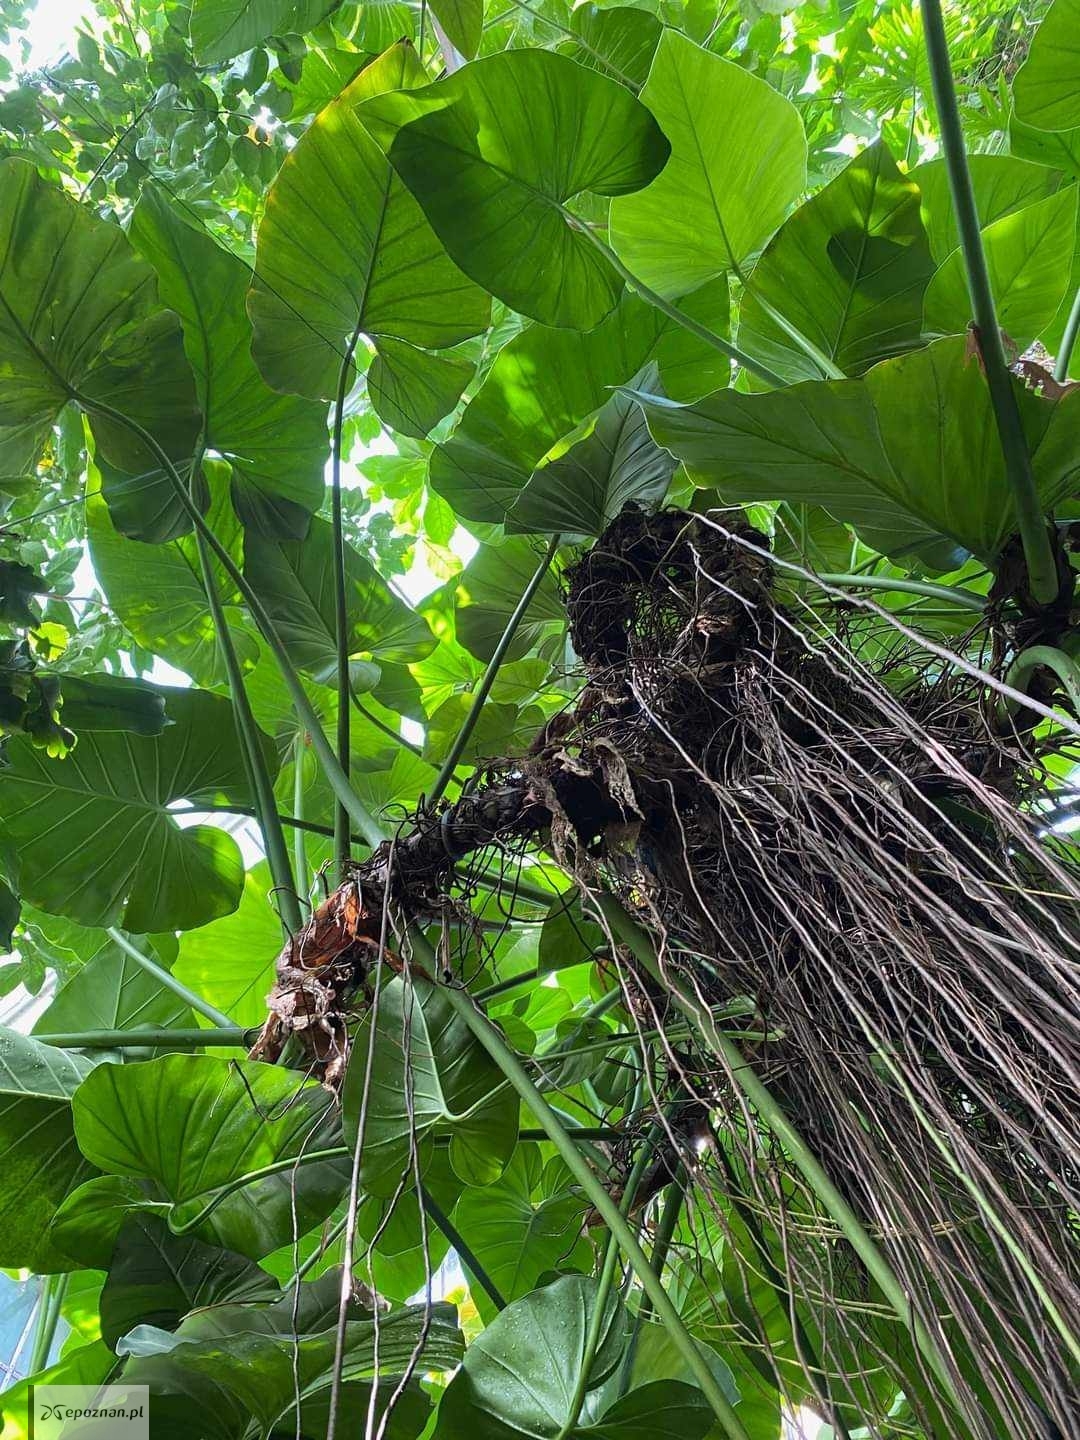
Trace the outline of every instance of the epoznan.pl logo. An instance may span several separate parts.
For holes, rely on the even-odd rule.
[[[29,1410],[29,1440],[92,1440],[149,1440],[149,1394],[146,1386],[110,1385],[60,1385],[40,1384],[31,1387]]]

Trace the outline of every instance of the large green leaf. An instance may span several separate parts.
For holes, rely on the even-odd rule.
[[[982,235],[1000,325],[1021,351],[1049,325],[1070,288],[1071,267],[1077,229],[1077,188],[1071,186],[1023,209],[1004,216],[985,228]],[[927,332],[941,334],[963,332],[971,319],[972,308],[967,285],[966,268],[962,249],[953,250],[931,281],[926,291],[924,324]]]
[[[536,1145],[521,1144],[500,1180],[490,1187],[466,1190],[455,1210],[455,1223],[505,1300],[513,1302],[534,1289],[545,1272],[562,1265],[588,1267],[591,1252],[581,1233],[587,1202],[579,1195],[563,1193],[548,1197],[539,1192],[542,1164]],[[472,1297],[485,1319],[492,1319],[495,1310],[483,1290],[473,1283]]]
[[[322,683],[333,681],[337,668],[332,527],[328,522],[315,518],[304,541],[276,541],[248,532],[245,541],[244,574],[261,599],[295,665]],[[367,559],[346,544],[345,571],[349,656],[364,656],[405,664],[430,654],[436,642],[423,618],[397,597]]]
[[[10,763],[0,790],[0,817],[19,848],[22,892],[36,905],[91,925],[121,924],[134,933],[193,928],[237,908],[243,881],[243,867],[236,842],[220,828],[200,825],[182,829],[168,810],[173,801],[250,804],[249,787],[229,702],[203,691],[164,691],[172,724],[159,736],[150,738],[115,732],[85,735],[64,759],[50,759],[23,737],[11,741],[6,752]],[[267,760],[274,761],[267,741]]]
[[[227,681],[213,620],[209,611],[198,548],[194,535],[186,535],[153,546],[120,533],[113,513],[103,497],[96,467],[89,467],[85,511],[88,546],[95,571],[112,610],[138,644],[187,673],[199,685],[223,684]],[[239,562],[242,529],[229,498],[229,466],[209,459],[202,464],[210,499],[207,520],[221,542]],[[230,630],[233,646],[243,667],[252,662],[258,652],[257,642],[238,603],[239,595],[216,558],[210,556],[210,567]]]
[[[610,197],[638,190],[658,174],[670,154],[667,141],[651,114],[620,84],[553,52],[517,50],[474,61],[447,78],[423,89],[379,96],[364,102],[358,113],[419,202],[450,255],[464,272],[519,312],[548,324],[589,330],[615,306],[624,283],[566,206],[584,192]]]
[[[145,1213],[133,1215],[121,1226],[100,1300],[102,1337],[115,1351],[118,1340],[138,1324],[148,1324],[173,1330],[189,1312],[227,1301],[246,1302],[277,1299],[280,1291],[276,1281],[244,1257],[189,1236],[175,1236],[160,1216]]]
[[[1026,59],[1016,76],[1013,89],[1017,116],[1021,121],[1042,130],[1065,131],[1080,126],[1080,0],[1055,0],[1035,34]]]
[[[367,1107],[361,1178],[365,1190],[375,1195],[391,1195],[408,1169],[412,1133],[420,1143],[441,1134],[450,1138],[450,1158],[457,1175],[468,1184],[485,1185],[498,1179],[513,1152],[517,1137],[518,1102],[497,1068],[450,1005],[442,988],[416,976],[409,985],[397,976],[380,993],[377,1022],[373,1030],[370,1017],[360,1026],[350,1058],[343,1094],[343,1114],[347,1138],[354,1141],[359,1121],[368,1049],[375,1044],[373,1072]]]
[[[484,10],[483,0],[433,0],[431,10],[454,48],[467,60],[474,57],[479,47],[483,28]]]
[[[158,187],[147,187],[135,211],[130,231],[134,245],[155,268],[162,297],[181,317],[186,351],[193,369],[204,418],[202,444],[231,463],[234,504],[245,523],[294,538],[305,533],[310,512],[318,508],[324,492],[324,469],[329,450],[326,406],[277,393],[264,382],[251,356],[252,328],[245,305],[249,267],[216,243],[205,231],[192,227]]]
[[[4,1425],[3,1432],[4,1440],[33,1440],[29,1410],[35,1386],[46,1384],[92,1386],[95,1390],[98,1385],[105,1382],[115,1362],[115,1358],[101,1340],[71,1349],[66,1347],[60,1360],[45,1370],[4,1390],[2,1397]]]
[[[136,257],[122,231],[41,178],[32,164],[18,158],[0,160],[0,341],[5,360],[0,376],[0,474],[14,474],[31,467],[52,425],[74,391],[114,407],[152,433],[174,458],[191,453],[200,421],[177,318],[159,305],[153,270]],[[127,428],[96,414],[92,421],[98,449],[114,466],[134,474],[148,468],[149,454]]]
[[[333,1099],[317,1085],[300,1083],[290,1072],[254,1062],[228,1061],[211,1056],[171,1055],[136,1066],[100,1065],[80,1088],[74,1101],[76,1131],[82,1152],[105,1172],[154,1179],[172,1203],[172,1223],[192,1222],[223,1187],[267,1165],[340,1144],[340,1129]],[[301,1235],[325,1218],[337,1203],[347,1182],[348,1163],[332,1158],[296,1166],[246,1184],[227,1197],[198,1225],[197,1235],[255,1260],[290,1241],[295,1223]]]
[[[578,1424],[568,1428],[572,1400],[584,1365],[585,1340],[597,1298],[597,1281],[583,1276],[568,1276],[515,1302],[500,1313],[470,1345],[461,1368],[444,1395],[438,1415],[434,1440],[457,1440],[466,1433],[478,1440],[511,1440],[519,1436],[539,1440],[702,1440],[716,1420],[701,1391],[683,1380],[658,1376],[620,1396],[617,1371],[625,1354],[628,1319],[620,1301],[609,1296],[594,1360],[586,1378],[585,1401]]]
[[[726,390],[685,408],[664,401],[646,402],[650,426],[657,439],[683,460],[696,483],[717,487],[726,501],[739,502],[773,498],[824,505],[837,519],[855,524],[868,544],[892,554],[940,549],[943,538],[992,564],[1017,524],[984,377],[959,336],[876,366],[861,380],[805,383],[770,394],[748,395]],[[1080,390],[1057,400],[1037,396],[1014,382],[1042,501],[1048,509],[1073,492],[1080,470]]]
[[[1013,156],[1062,171],[1075,178],[1080,178],[1080,124],[1072,129],[1056,132],[1039,130],[1020,121],[1014,114],[1009,123],[1010,150]]]
[[[472,399],[451,439],[436,449],[430,463],[430,483],[465,518],[502,522],[537,466],[552,448],[609,399],[611,387],[627,381],[649,361],[657,361],[665,394],[681,400],[692,399],[727,383],[731,371],[728,359],[634,296],[626,295],[613,313],[590,333],[579,335],[541,326],[530,326],[502,348],[476,396]],[[727,281],[720,281],[683,304],[688,313],[717,332],[727,328]]]
[[[541,555],[535,543],[516,537],[509,537],[502,544],[481,545],[457,581],[455,617],[458,639],[471,653],[484,660],[489,660],[511,616],[540,561]],[[554,623],[565,625],[565,610],[556,578],[549,567],[522,620],[506,655],[510,660],[525,654]]]
[[[1056,193],[1065,181],[1062,175],[1044,165],[1002,154],[974,154],[967,157],[981,227],[986,228],[1003,217],[1024,209]],[[940,158],[916,166],[909,178],[917,184],[921,200],[921,213],[935,263],[942,264],[958,246],[960,241],[951,194],[946,159]]]
[[[325,1403],[333,1369],[341,1275],[337,1269],[282,1296],[274,1305],[218,1305],[185,1319],[165,1352],[129,1361],[122,1376],[126,1382],[149,1385],[154,1398],[154,1440],[189,1440],[194,1432],[211,1440],[244,1440],[254,1420],[260,1434],[326,1434]],[[346,1393],[339,1418],[348,1434],[362,1433],[371,1377],[402,1377],[419,1357],[423,1371],[451,1370],[461,1357],[462,1341],[452,1306],[436,1304],[429,1313],[423,1306],[406,1307],[375,1321],[354,1301],[347,1310],[343,1372]],[[400,1424],[396,1417],[385,1433],[389,1440],[409,1440],[422,1429],[431,1409],[415,1390],[405,1395]],[[298,1387],[302,1400],[302,1424],[290,1417]],[[380,1386],[378,1414],[384,1410],[391,1386]],[[350,1403],[352,1389],[363,1404]]]
[[[34,1026],[34,1032],[42,1034],[76,1033],[94,1029],[123,1030],[188,1028],[195,1024],[191,1008],[118,947],[111,945],[94,956],[67,981]],[[142,1060],[152,1053],[141,1049],[130,1053]]]
[[[173,967],[175,977],[226,1014],[238,1025],[257,1026],[266,1018],[266,997],[274,984],[274,962],[283,942],[282,926],[271,900],[271,879],[268,865],[263,861],[247,872],[238,909],[196,930],[190,930],[181,935],[179,956]]]
[[[572,37],[563,47],[568,55],[582,65],[597,69],[638,91],[645,82],[664,28],[659,18],[649,11],[630,5],[604,6],[586,2],[571,10],[569,27]]]
[[[455,404],[472,368],[429,354],[483,331],[488,322],[489,298],[452,263],[415,200],[356,116],[357,105],[382,91],[424,84],[425,74],[411,46],[402,41],[367,68],[318,116],[288,156],[269,192],[259,232],[254,276],[248,302],[254,328],[254,358],[267,382],[277,389],[327,399],[335,397],[343,360],[358,332],[367,336],[376,349],[368,391],[383,417],[408,433],[423,434]]]
[[[68,1192],[95,1173],[78,1148],[73,1131],[71,1097],[92,1068],[90,1061],[5,1029],[0,1029],[0,1263],[5,1267],[29,1267],[39,1271],[69,1268],[46,1238],[48,1222]]]
[[[274,35],[285,33],[303,33],[315,26],[334,5],[335,0],[195,0],[191,7],[190,34],[192,49],[201,64],[210,64],[238,55]]]
[[[628,503],[649,506],[661,502],[676,464],[673,458],[652,440],[641,408],[624,392],[616,392],[587,424],[538,467],[515,502],[507,521],[510,529],[538,533],[560,533],[565,535],[598,536]],[[653,393],[662,393],[655,361],[631,381],[632,386]]]
[[[739,345],[791,380],[821,378],[821,372],[767,311],[762,300],[789,320],[846,374],[859,374],[878,361],[911,349],[920,339],[923,293],[935,269],[920,216],[919,190],[910,178],[901,175],[886,145],[880,141],[866,149],[786,221],[754,269],[740,310]]]
[[[796,107],[765,82],[738,65],[708,53],[674,30],[665,30],[641,96],[672,144],[671,159],[659,177],[638,194],[615,200],[611,208],[611,242],[631,271],[654,289],[669,297],[687,294],[721,273],[738,270],[772,233],[806,185],[806,139]]]

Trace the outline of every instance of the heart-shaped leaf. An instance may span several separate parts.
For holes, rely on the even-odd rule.
[[[552,52],[516,50],[476,60],[445,79],[422,89],[378,95],[359,106],[358,116],[383,147],[458,267],[519,312],[547,324],[586,330],[599,323],[618,301],[624,283],[567,206],[585,192],[608,197],[638,190],[660,173],[671,148],[650,112],[618,83]]]
[[[1080,126],[1080,0],[1055,0],[1033,37],[1025,62],[1016,75],[1013,88],[1016,115],[1024,123],[1045,131],[1065,131]]]

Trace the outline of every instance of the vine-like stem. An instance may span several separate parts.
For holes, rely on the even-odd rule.
[[[304,820],[304,769],[305,737],[299,731],[293,741],[293,807],[295,819],[300,822],[293,826],[293,858],[296,883],[300,893],[307,896],[309,892],[309,879]],[[279,823],[288,823],[283,821],[279,814]]]
[[[337,672],[337,707],[336,728],[337,760],[346,779],[350,770],[350,719],[351,688],[349,670],[349,628],[345,570],[345,545],[342,508],[341,475],[345,402],[353,369],[353,358],[361,332],[358,325],[353,331],[341,361],[333,415],[331,476],[331,500],[333,543],[333,575]],[[340,799],[336,799],[334,817],[335,864],[339,883],[344,880],[350,855],[350,814]]]
[[[649,1295],[668,1334],[697,1381],[729,1440],[749,1440],[748,1433],[689,1333],[665,1289],[652,1270],[649,1259],[634,1232],[591,1167],[578,1150],[570,1134],[491,1022],[483,1015],[466,992],[451,986],[445,992],[452,1006],[532,1112],[591,1203],[609,1227]],[[423,935],[413,930],[412,940],[420,956],[430,965],[438,964],[434,953]]]
[[[589,1380],[603,1331],[619,1253],[619,1243],[613,1231],[608,1238],[583,1348],[578,1376],[566,1418],[554,1440],[566,1440],[574,1434],[589,1387]],[[655,1143],[660,1126],[658,1121],[639,1148],[625,1186],[619,1208],[624,1220],[628,1220],[645,1169],[654,1151]]]
[[[1066,324],[1054,369],[1054,379],[1063,384],[1068,380],[1071,361],[1080,327],[1080,288],[1078,288]]]
[[[961,587],[948,586],[914,579],[865,574],[844,573],[836,574],[829,573],[816,576],[822,583],[840,588],[865,588],[913,595],[941,600],[952,606],[980,613],[985,611],[987,601],[985,596]]]
[[[54,1342],[69,1278],[67,1274],[45,1276],[42,1280],[38,1303],[39,1307],[29,1365],[29,1372],[32,1376],[44,1369]]]
[[[509,619],[474,694],[468,713],[444,761],[428,799],[430,804],[441,798],[451,780],[516,633],[555,556],[561,537],[555,534],[551,539],[544,556],[530,580]]]
[[[1054,672],[1067,695],[1075,718],[1080,719],[1080,668],[1074,660],[1062,650],[1050,645],[1038,644],[1022,650],[1012,663],[1006,676],[1006,683],[1019,691],[1025,691],[1033,673],[1037,668],[1046,667]],[[1010,702],[1009,709],[1016,709],[1015,703]]]
[[[662,970],[650,938],[613,895],[601,895],[596,902],[613,933],[625,944],[644,969],[666,990],[695,1025],[704,1041],[724,1060],[731,1077],[757,1112],[759,1119],[783,1147],[827,1213],[836,1224],[904,1325],[910,1328],[920,1352],[961,1415],[965,1411],[948,1366],[932,1335],[911,1305],[906,1289],[874,1240],[769,1089],[763,1083],[737,1047],[676,977]]]
[[[89,412],[100,414],[125,427],[145,445],[166,475],[180,505],[215,553],[225,572],[243,597],[256,624],[275,658],[299,718],[309,732],[312,744],[331,789],[346,809],[367,844],[377,846],[385,837],[381,827],[352,788],[341,767],[276,629],[260,599],[190,496],[172,461],[153,436],[138,423],[111,405],[73,391],[72,398]]]
[[[427,1190],[421,1189],[421,1200],[429,1216],[456,1252],[463,1265],[472,1275],[498,1310],[504,1309],[507,1302],[465,1238]]]
[[[106,927],[106,932],[118,947],[159,983],[189,1005],[193,1010],[202,1015],[216,1027],[222,1027],[232,1030],[236,1029],[229,1017],[191,990],[168,971],[138,949],[127,936],[115,927]]]
[[[654,1237],[651,1259],[652,1268],[658,1277],[662,1277],[668,1254],[685,1196],[686,1176],[684,1166],[679,1162],[675,1178],[667,1188],[660,1217]],[[651,1298],[645,1294],[641,1300],[623,1362],[620,1377],[620,1393],[624,1394],[629,1387],[635,1355],[643,1326],[648,1322],[652,1311]]]
[[[202,534],[196,530],[195,540],[202,573],[202,582],[229,686],[236,727],[252,791],[257,820],[272,878],[281,920],[290,934],[295,934],[303,924],[297,892],[270,776],[239,662],[221,603],[205,540]]]
[[[1031,595],[1041,605],[1050,605],[1058,598],[1059,580],[1045,516],[1037,492],[1028,444],[997,318],[971,177],[967,159],[941,4],[941,0],[922,0],[922,15],[933,92],[977,332],[977,337],[1023,544]]]

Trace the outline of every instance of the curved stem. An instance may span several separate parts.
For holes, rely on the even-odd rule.
[[[232,557],[213,531],[191,498],[173,463],[154,437],[135,421],[110,405],[73,392],[72,397],[82,408],[105,416],[137,436],[154,457],[171,484],[177,499],[198,532],[202,534],[245,601],[260,632],[274,655],[297,713],[310,735],[311,742],[332,790],[345,807],[367,844],[375,847],[385,839],[382,829],[350,785],[324,732],[299,676],[265,608]]]
[[[474,694],[469,711],[444,761],[428,799],[429,804],[436,802],[442,796],[454,773],[489,695],[493,684],[521,622],[544,578],[556,553],[561,537],[557,534],[551,538],[544,556],[524,591],[509,619]]]
[[[786,1150],[790,1158],[828,1214],[837,1225],[904,1325],[910,1328],[920,1352],[961,1415],[965,1413],[951,1373],[933,1337],[911,1305],[905,1287],[846,1199],[842,1196],[801,1134],[797,1131],[769,1089],[763,1084],[738,1048],[672,974],[663,972],[650,939],[614,896],[604,894],[596,902],[612,930],[653,978],[662,985],[696,1026],[705,1042],[725,1061],[731,1077],[755,1109],[760,1120]]]
[[[787,384],[783,377],[694,319],[637,278],[622,261],[613,249],[587,225],[579,224],[579,230],[602,255],[632,289],[676,323],[705,343],[718,350],[734,362],[757,375],[775,388],[782,388]]]
[[[342,509],[341,486],[344,410],[355,350],[361,333],[358,325],[353,332],[341,361],[333,417],[331,480],[331,493],[333,548],[333,574],[337,671],[337,758],[343,774],[348,778],[350,767],[350,718],[351,687],[349,672],[349,629],[345,571],[345,546]],[[350,856],[350,815],[339,798],[335,803],[334,821],[335,865],[339,884],[344,880]]]
[[[1069,369],[1078,333],[1080,333],[1080,288],[1079,286],[1066,323],[1061,344],[1054,368],[1054,379],[1064,384],[1069,378]]]
[[[662,1212],[656,1229],[651,1258],[652,1267],[658,1278],[662,1277],[668,1253],[684,1200],[686,1184],[685,1167],[680,1163],[674,1180],[666,1189]],[[636,1351],[642,1328],[648,1321],[652,1310],[651,1298],[645,1294],[641,1300],[623,1362],[620,1377],[620,1394],[625,1394],[628,1388]]]
[[[1080,719],[1080,668],[1074,660],[1062,650],[1050,645],[1040,644],[1028,647],[1015,658],[1006,676],[1006,683],[1020,691],[1025,691],[1033,673],[1037,668],[1046,667],[1054,672],[1066,693],[1076,719]],[[1017,708],[1015,702],[1008,701],[1009,710]]]
[[[229,687],[239,741],[243,753],[254,800],[256,815],[279,907],[279,915],[290,934],[295,934],[303,924],[296,887],[265,757],[259,741],[259,734],[245,686],[242,672],[221,603],[205,540],[200,532],[196,531],[195,540],[202,573],[202,581]]]
[[[498,1310],[505,1309],[507,1302],[463,1236],[427,1190],[421,1188],[421,1199],[425,1209],[436,1226],[450,1243],[464,1266],[472,1275]]]
[[[633,1231],[599,1179],[577,1149],[568,1132],[495,1027],[484,1016],[466,992],[453,987],[445,988],[450,1003],[537,1119],[591,1203],[610,1228],[653,1302],[670,1338],[699,1384],[729,1440],[749,1440],[749,1435],[686,1328]],[[435,956],[424,937],[413,932],[413,941],[421,957],[435,964]]]
[[[942,585],[913,579],[864,574],[841,573],[837,574],[821,574],[816,577],[824,584],[839,587],[863,588],[909,594],[941,600],[953,606],[981,613],[986,609],[986,596],[962,588]]]
[[[191,990],[169,972],[137,948],[128,937],[115,927],[106,927],[106,932],[118,947],[164,987],[176,995],[215,1026],[234,1030],[233,1023],[228,1016]]]
[[[967,160],[940,0],[922,0],[922,14],[933,92],[974,315],[978,344],[1016,510],[1032,596],[1040,605],[1051,605],[1058,597],[1059,579],[1046,521],[1037,492],[1028,445],[998,323],[971,178]]]

